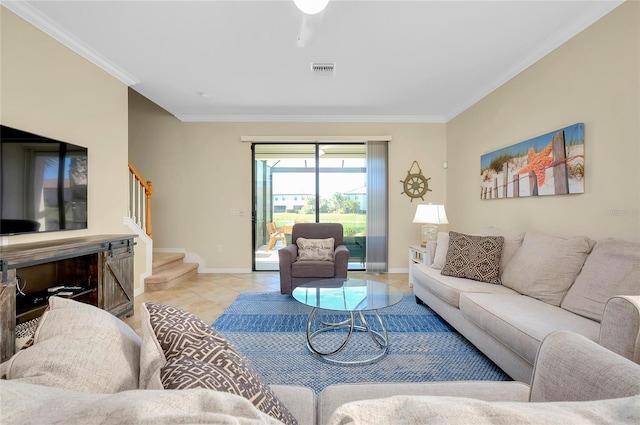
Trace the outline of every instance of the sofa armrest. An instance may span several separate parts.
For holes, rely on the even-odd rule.
[[[340,245],[335,248],[334,255],[334,278],[347,278],[347,274],[349,258],[349,251],[346,245]]]
[[[530,402],[567,401],[586,401],[627,397],[640,394],[640,365],[633,362],[605,348],[581,335],[567,331],[558,331],[548,335],[541,344],[536,358],[531,385]]]
[[[297,257],[297,245],[293,244],[290,244],[278,250],[279,261],[281,266],[284,264],[290,266],[296,261]]]
[[[292,264],[296,261],[297,255],[297,247],[294,243],[278,250],[281,293],[284,294],[291,294],[293,289],[292,284]]]
[[[599,344],[635,362],[640,364],[640,296],[616,296],[609,299],[605,306],[600,331]]]

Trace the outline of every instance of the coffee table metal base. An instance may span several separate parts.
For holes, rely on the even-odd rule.
[[[388,336],[386,328],[382,319],[377,310],[372,310],[376,317],[381,327],[381,332],[373,330],[367,321],[363,313],[354,311],[350,312],[350,318],[341,322],[321,322],[321,327],[312,332],[312,323],[318,309],[314,307],[309,315],[306,328],[307,346],[310,351],[324,361],[333,364],[345,366],[357,366],[370,364],[379,360],[387,354],[388,350]],[[331,357],[341,352],[347,345],[354,331],[366,331],[376,345],[380,348],[375,354],[368,358],[350,361],[340,360]],[[349,329],[344,340],[335,350],[325,352],[318,349],[314,344],[314,337],[321,333],[334,330],[344,328]],[[361,324],[356,324],[356,317],[358,318]]]

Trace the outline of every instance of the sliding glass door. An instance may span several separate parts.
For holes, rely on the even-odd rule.
[[[365,269],[366,249],[367,201],[366,178],[367,174],[366,165],[366,144],[337,144],[335,145],[324,145],[320,146],[319,165],[319,194],[320,198],[319,215],[319,222],[339,222],[343,224],[344,230],[344,240],[350,252],[349,270],[361,270]]]
[[[254,166],[254,192],[253,234],[254,270],[278,270],[278,250],[290,243],[292,226],[298,222],[338,222],[343,224],[345,240],[350,251],[350,270],[364,270],[366,256],[366,214],[367,204],[366,181],[366,144],[322,144],[318,143],[288,144],[256,144],[252,145]]]

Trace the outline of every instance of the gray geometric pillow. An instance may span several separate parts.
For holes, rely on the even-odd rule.
[[[159,344],[162,348],[167,362],[161,369],[161,378],[164,389],[179,389],[204,388],[236,394],[250,400],[256,408],[286,424],[294,425],[298,422],[289,411],[280,401],[268,385],[263,382],[249,361],[236,351],[223,336],[197,317],[181,309],[170,306],[146,302],[145,306],[149,313],[150,323]]]
[[[504,241],[504,237],[500,236],[475,236],[449,231],[449,246],[446,261],[441,273],[443,275],[452,276],[471,279],[494,284],[501,284],[499,273],[500,262]]]

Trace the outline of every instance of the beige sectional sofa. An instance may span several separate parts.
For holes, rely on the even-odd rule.
[[[531,382],[534,359],[544,337],[557,330],[574,331],[637,363],[640,363],[640,245],[619,239],[603,239],[595,242],[585,237],[562,238],[536,232],[508,232],[496,228],[485,228],[472,235],[439,232],[437,241],[429,243],[425,264],[412,265],[413,291],[418,301],[426,304],[442,317],[515,380]],[[478,255],[477,243],[502,242],[502,250],[481,252],[491,258],[478,261],[477,258],[471,260],[471,266],[465,263],[470,255]],[[484,281],[475,280],[473,262],[481,270],[476,275],[483,279],[488,271],[496,272]],[[497,272],[498,283],[487,283],[495,278]]]
[[[555,332],[544,340],[538,353],[532,385],[519,382],[458,382],[349,384],[328,386],[317,396],[310,388],[294,386],[265,386],[251,373],[250,366],[205,323],[183,311],[168,306],[146,303],[143,307],[143,329],[141,338],[117,317],[91,306],[52,296],[49,309],[40,321],[32,343],[0,366],[0,422],[4,425],[33,423],[96,424],[278,424],[280,420],[303,425],[346,424],[460,424],[464,423],[607,424],[636,424],[640,419],[640,366],[575,333]],[[206,389],[219,384],[218,390]]]

